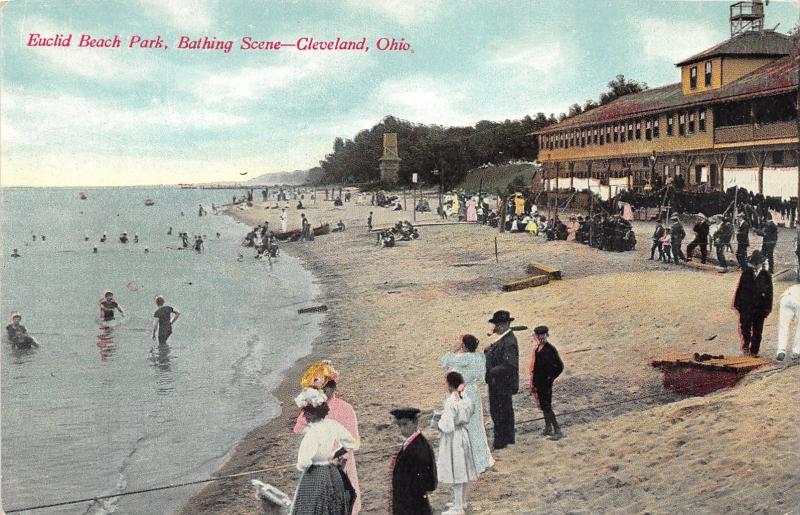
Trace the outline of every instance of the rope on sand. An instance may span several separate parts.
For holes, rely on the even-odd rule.
[[[96,502],[100,500],[140,494],[170,489],[238,478],[251,475],[277,471],[292,468],[294,464],[283,465],[247,471],[204,479],[160,486],[100,496],[96,496],[12,509],[5,513],[15,513],[89,502]],[[665,392],[630,398],[602,404],[598,404],[565,412],[558,413],[557,416],[561,417],[624,404],[637,401],[667,396],[676,395],[672,392],[666,391]],[[783,366],[774,366],[748,374],[748,378],[763,374],[765,378],[796,365],[791,362]],[[397,449],[397,445],[389,447],[376,449],[357,453],[360,458],[366,456],[378,454],[380,458],[387,458]],[[545,420],[544,417],[536,417],[516,422],[517,426]],[[713,380],[698,384],[713,384]]]

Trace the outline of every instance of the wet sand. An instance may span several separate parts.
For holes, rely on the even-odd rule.
[[[350,203],[340,208],[319,200],[305,211],[313,225],[343,219],[348,231],[319,237],[313,242],[284,244],[280,250],[300,257],[322,284],[320,302],[329,308],[312,355],[298,362],[274,394],[285,407],[279,417],[245,436],[219,474],[274,467],[282,469],[211,484],[190,499],[182,513],[260,513],[249,482],[251,476],[292,493],[298,474],[293,465],[301,437],[290,433],[298,411],[292,401],[303,368],[320,359],[331,359],[341,374],[338,393],[357,409],[363,448],[356,454],[365,513],[385,513],[388,454],[403,441],[387,414],[392,407],[410,405],[422,408],[424,432],[436,447],[437,432],[426,427],[431,410],[440,409],[445,394],[440,359],[461,333],[474,333],[481,341],[479,352],[490,343],[488,319],[496,309],[508,309],[521,326],[546,324],[567,368],[554,386],[554,408],[567,438],[554,443],[541,437],[541,414],[525,392],[527,365],[532,347],[530,331],[518,332],[522,385],[515,399],[518,443],[494,454],[498,464],[469,487],[469,513],[638,513],[693,512],[786,513],[800,508],[800,453],[796,450],[800,431],[800,367],[748,376],[736,387],[703,397],[685,398],[662,390],[661,373],[648,365],[658,355],[685,352],[738,354],[737,320],[730,306],[739,275],[648,261],[651,224],[636,223],[638,244],[636,252],[602,252],[571,242],[550,242],[524,234],[501,233],[481,225],[420,226],[421,239],[381,250],[366,229],[366,215],[372,209],[376,228],[411,217],[412,213]],[[502,293],[500,283],[525,276],[525,266],[535,260],[562,269],[563,279],[538,288]],[[789,272],[775,280],[775,308],[765,324],[762,356],[770,358],[775,354],[779,295],[794,279]],[[279,227],[279,212],[257,203],[249,210],[234,209],[232,214],[249,225],[269,220],[272,229]],[[781,230],[776,270],[792,267],[791,231]],[[442,511],[451,496],[449,485],[442,485],[432,496],[434,511]],[[299,214],[290,200],[290,228],[299,225]],[[436,221],[434,212],[417,216],[420,222]],[[486,426],[491,430],[485,391]]]

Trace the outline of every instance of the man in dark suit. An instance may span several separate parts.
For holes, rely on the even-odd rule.
[[[552,409],[552,387],[555,380],[562,372],[564,367],[556,348],[548,340],[548,328],[544,326],[539,326],[534,329],[534,348],[530,368],[530,392],[542,412],[545,419],[545,429],[542,435],[549,436],[551,440],[557,440],[564,437]]]
[[[755,250],[746,264],[735,293],[734,308],[739,312],[740,322],[741,348],[743,353],[748,353],[753,356],[757,356],[759,352],[762,336],[764,321],[771,311],[773,298],[773,288],[771,275],[763,268],[766,259],[759,250]]]
[[[438,482],[436,464],[434,453],[429,443],[418,429],[418,417],[421,410],[414,408],[393,409],[391,412],[405,440],[402,447],[392,458],[390,469],[390,513],[397,515],[431,515],[432,511],[428,498],[428,492],[435,491]]]
[[[485,379],[488,386],[490,410],[490,414],[494,425],[494,450],[503,449],[509,444],[515,443],[515,427],[512,397],[518,390],[519,382],[518,367],[519,357],[517,340],[510,328],[510,323],[514,320],[508,311],[503,310],[495,312],[489,323],[494,324],[493,333],[499,335],[498,339],[484,351],[486,356],[486,372]]]
[[[705,216],[701,212],[700,216],[700,220],[694,225],[693,230],[695,234],[694,240],[687,245],[686,261],[691,261],[696,247],[699,246],[701,254],[701,263],[705,265],[707,257],[707,253],[708,237],[710,229],[709,225]]]

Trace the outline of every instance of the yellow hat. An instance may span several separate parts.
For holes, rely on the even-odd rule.
[[[304,373],[301,379],[300,383],[303,388],[312,388],[321,389],[331,380],[338,380],[339,374],[332,366],[330,360],[324,360],[322,362],[309,366]]]

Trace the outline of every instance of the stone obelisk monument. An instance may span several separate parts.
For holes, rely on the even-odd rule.
[[[380,177],[382,182],[392,184],[396,184],[398,180],[398,174],[400,167],[400,159],[398,154],[397,133],[384,133],[383,138],[383,154],[379,161]]]

